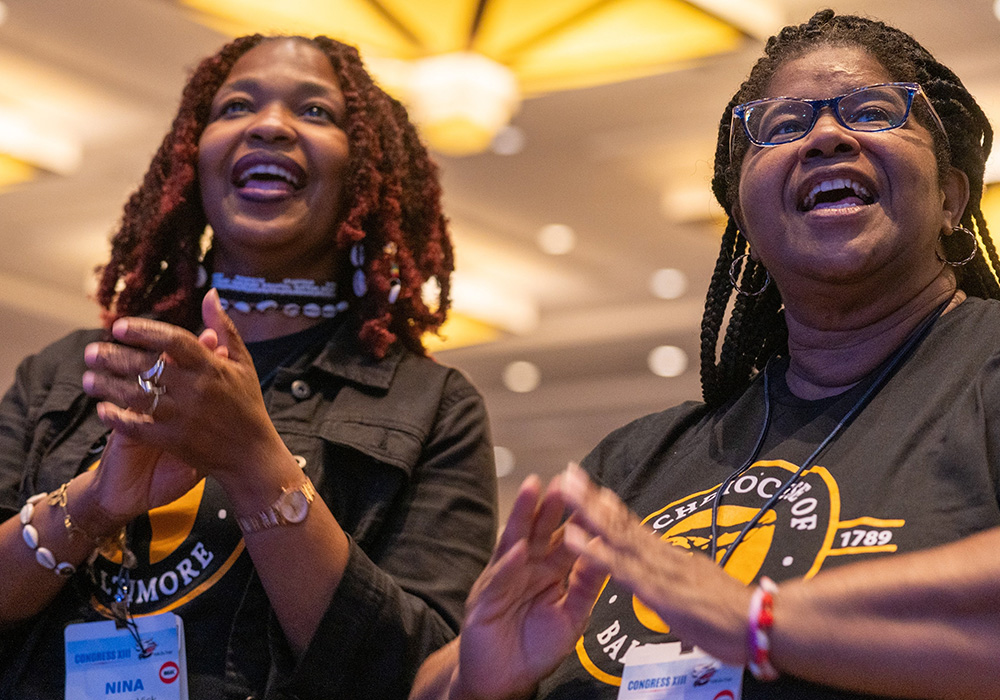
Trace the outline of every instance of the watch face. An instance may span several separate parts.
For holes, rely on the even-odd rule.
[[[308,512],[309,506],[309,501],[304,493],[300,490],[288,491],[282,496],[280,505],[278,509],[284,519],[290,523],[298,523],[304,520]]]

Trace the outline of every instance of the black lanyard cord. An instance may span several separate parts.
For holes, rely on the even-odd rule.
[[[771,509],[808,468],[812,466],[820,454],[875,395],[916,345],[926,336],[932,326],[945,310],[950,301],[942,304],[915,329],[885,365],[876,378],[826,437],[796,471],[764,504],[739,533],[718,563],[723,568],[744,538],[755,527],[766,512]],[[711,558],[715,560],[718,548],[717,529],[717,519],[719,504],[725,491],[733,480],[750,468],[762,447],[769,427],[771,403],[768,378],[770,363],[764,367],[764,401],[765,405],[763,425],[750,458],[737,470],[730,474],[719,487],[712,508],[711,533]]]

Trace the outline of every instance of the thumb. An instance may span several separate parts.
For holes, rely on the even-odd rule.
[[[209,331],[213,331],[217,339],[217,344],[214,350],[215,354],[228,357],[236,361],[249,360],[249,354],[233,322],[223,309],[220,303],[218,292],[214,287],[206,293],[202,303],[202,318],[207,331],[202,333],[202,337]]]

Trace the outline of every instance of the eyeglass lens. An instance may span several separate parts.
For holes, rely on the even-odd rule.
[[[912,98],[912,87],[886,85],[864,88],[836,98],[811,101],[791,99],[772,99],[749,105],[745,110],[744,117],[747,130],[753,141],[761,145],[771,145],[789,142],[803,137],[812,129],[822,108],[829,105],[835,109],[839,121],[849,129],[856,131],[880,131],[900,127],[907,119]]]

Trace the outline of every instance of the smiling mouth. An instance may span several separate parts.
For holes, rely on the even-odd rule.
[[[836,178],[816,183],[799,203],[799,211],[806,212],[816,209],[841,208],[871,205],[878,200],[863,184],[848,178]]]
[[[301,182],[299,177],[288,169],[276,164],[269,163],[253,165],[239,172],[234,179],[234,184],[241,188],[252,187],[262,189],[273,189],[277,187],[296,189],[301,187]]]

